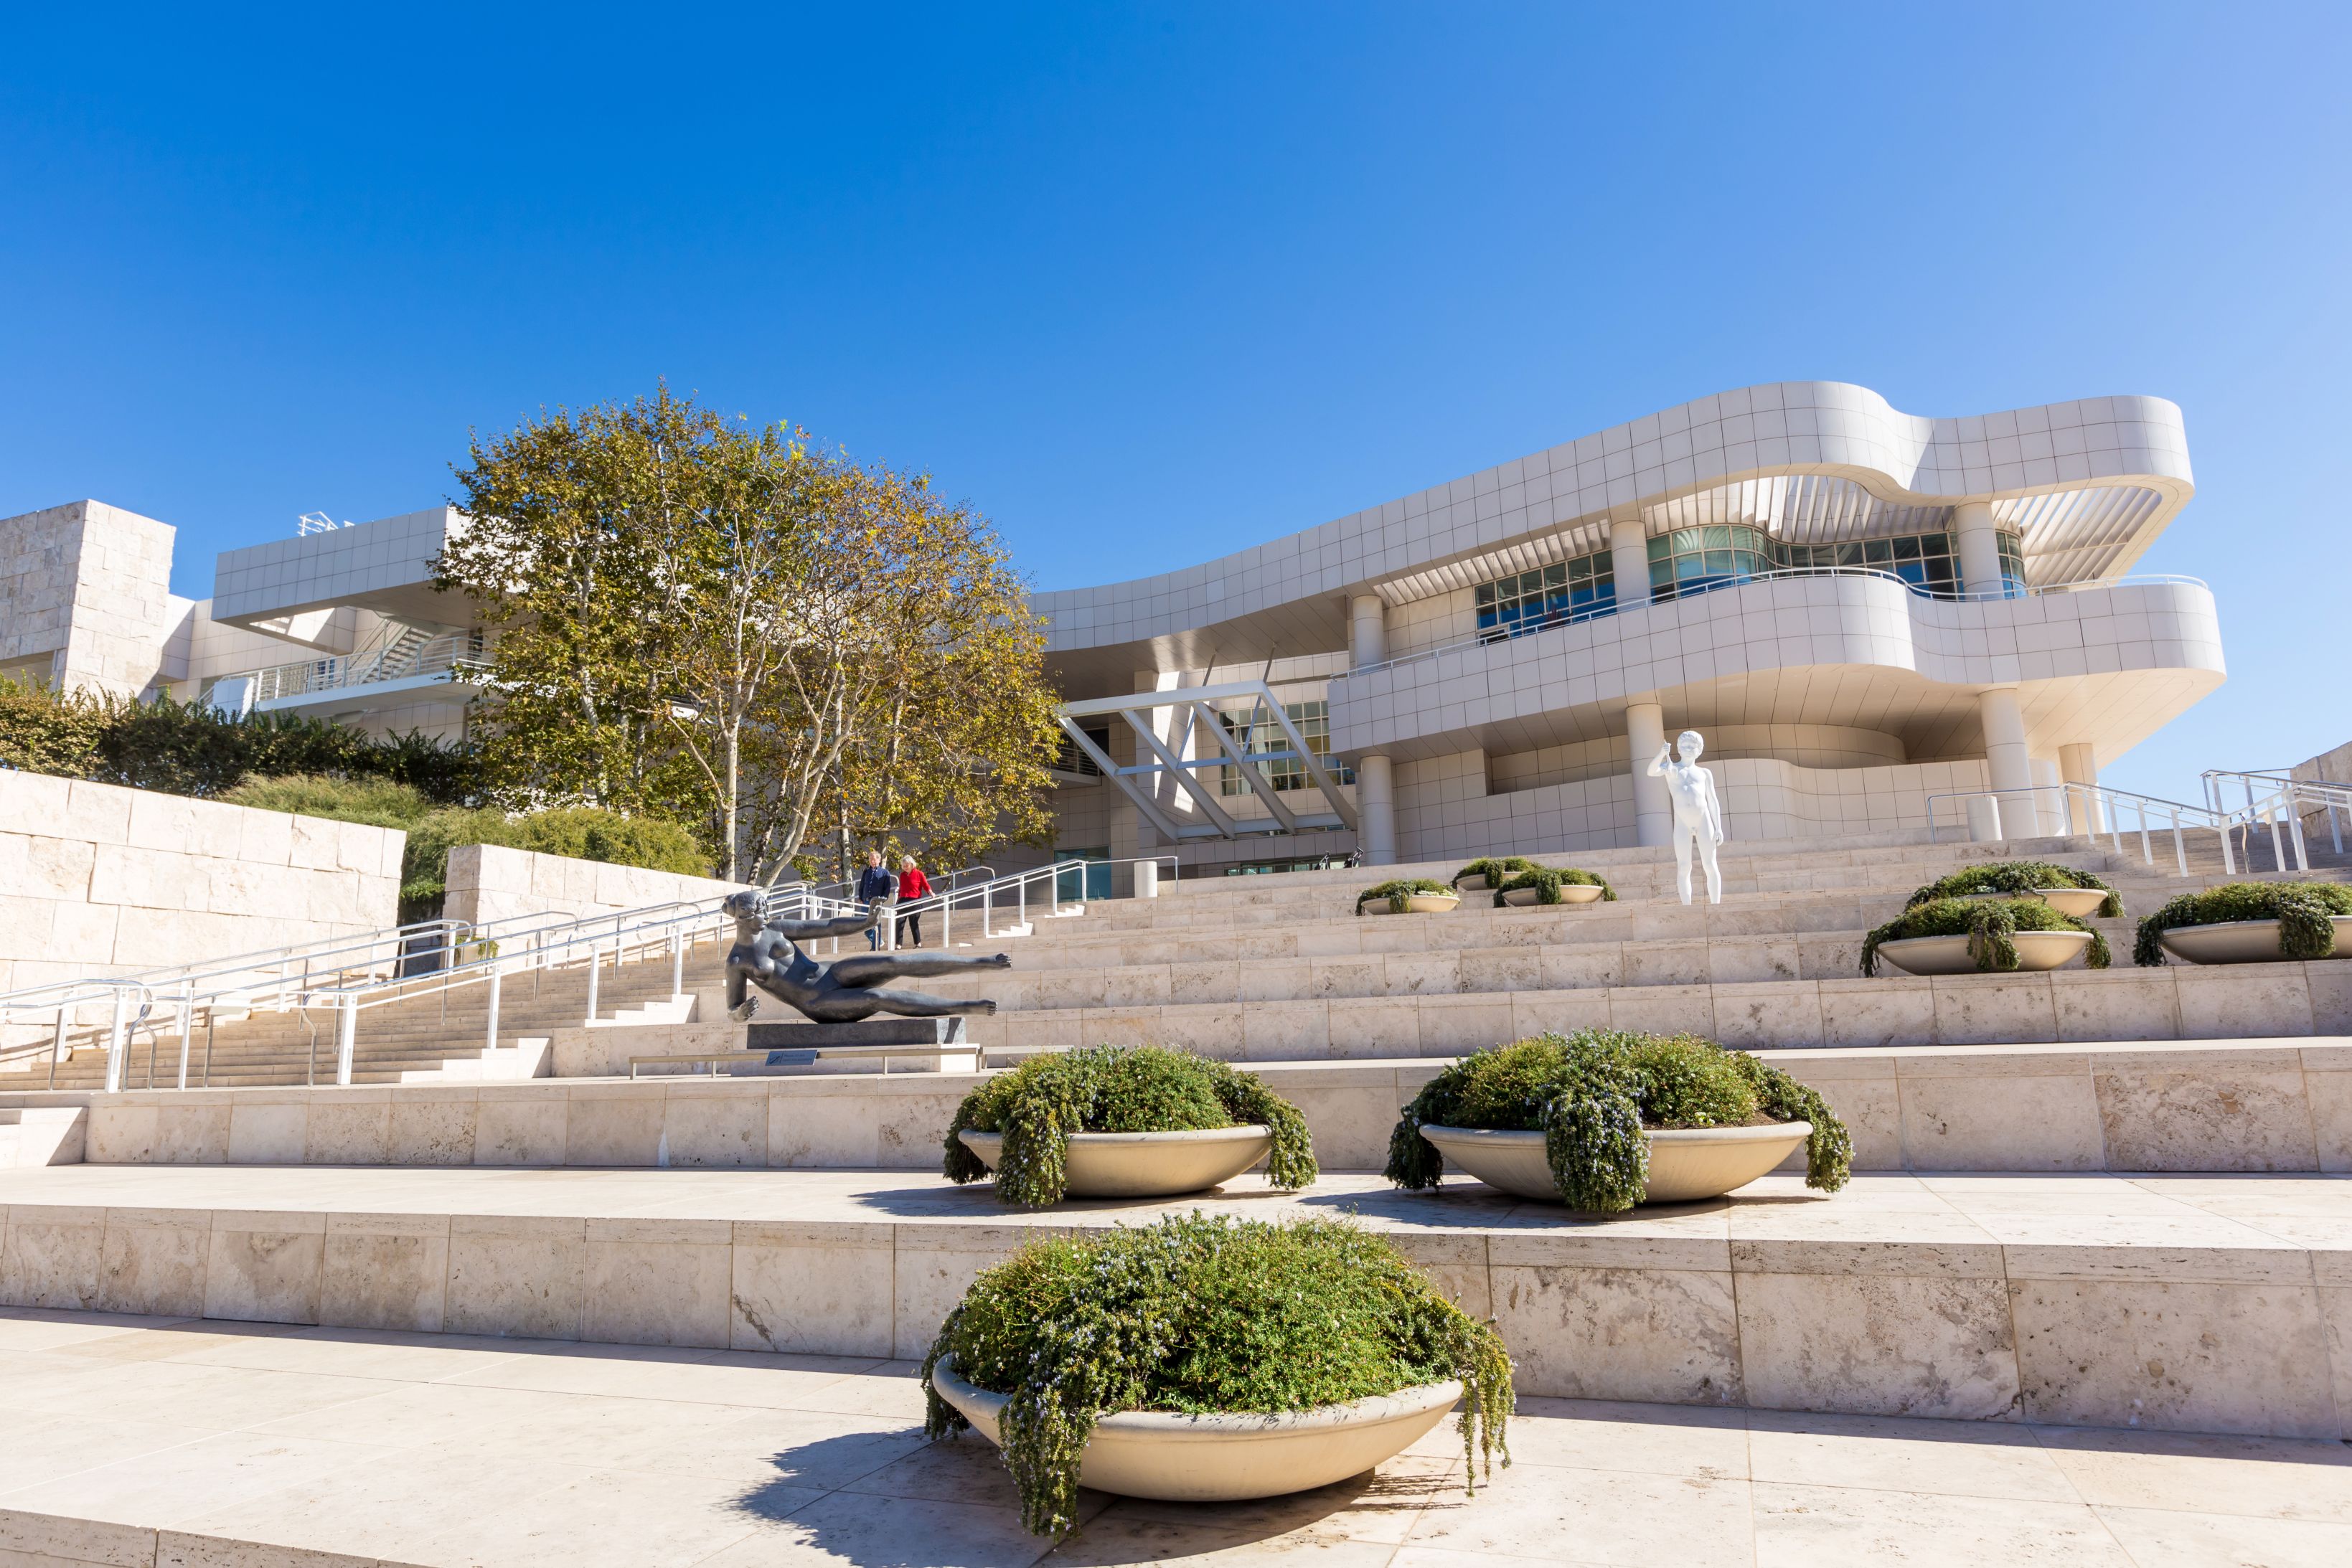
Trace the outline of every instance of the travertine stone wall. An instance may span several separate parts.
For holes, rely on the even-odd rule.
[[[89,974],[131,971],[390,926],[395,922],[404,832],[17,771],[0,771],[0,992]]]
[[[132,696],[150,687],[162,672],[165,646],[185,606],[173,602],[168,588],[174,530],[171,526],[95,501],[84,500],[0,520],[0,670],[71,687],[92,687]]]
[[[473,845],[451,849],[444,915],[478,924],[541,914],[576,915],[634,909],[677,900],[716,900],[748,884],[550,855],[500,846]]]

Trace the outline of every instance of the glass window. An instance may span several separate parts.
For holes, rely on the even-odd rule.
[[[1269,758],[1256,765],[1275,791],[1284,792],[1312,788],[1312,779],[1303,761],[1285,756],[1290,748],[1285,733],[1262,704],[1253,712],[1220,713],[1219,721],[1247,755]],[[1355,775],[1346,765],[1330,762],[1328,699],[1318,700],[1284,705],[1284,712],[1305,740],[1308,753],[1321,760],[1336,783],[1353,783]],[[1252,791],[1239,769],[1229,766],[1220,770],[1219,794],[1240,797]]]
[[[1615,601],[1612,558],[1607,552],[1597,552],[1477,586],[1474,595],[1479,640],[1492,642],[1614,612]]]

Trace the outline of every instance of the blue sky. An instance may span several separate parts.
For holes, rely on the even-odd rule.
[[[2204,576],[2221,594],[2231,683],[2107,773],[2115,784],[2184,796],[2201,768],[2283,764],[2352,738],[2339,656],[2347,552],[2337,476],[2352,421],[2350,7],[2151,5],[1575,7],[1194,5],[721,9],[16,10],[0,50],[0,516],[89,495],[178,525],[181,592],[208,593],[214,551],[288,533],[302,510],[364,519],[438,501],[470,428],[669,384],[760,420],[790,416],[863,457],[924,468],[997,521],[1038,586],[1072,586],[1182,566],[1705,393],[1765,380],[1851,379],[1915,413],[1954,415],[2120,391],[2168,395],[2185,407],[2200,494],[2138,569]]]

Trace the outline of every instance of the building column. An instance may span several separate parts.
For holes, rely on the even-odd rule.
[[[2024,726],[2015,687],[1996,687],[1979,695],[1979,718],[1985,739],[1990,789],[1995,791],[2016,791],[2000,798],[1997,811],[1984,800],[1969,804],[1970,838],[1979,842],[2021,836],[2020,827],[2031,831],[2038,825],[2032,797],[2027,793],[2033,782]]]
[[[1359,843],[1366,865],[1396,864],[1398,851],[1391,758],[1383,753],[1360,756],[1355,764]],[[1384,662],[1387,657],[1385,624],[1386,601],[1377,594],[1360,594],[1350,598],[1350,668],[1360,669]]]
[[[2057,751],[2061,779],[2067,783],[2095,788],[2098,781],[2095,747],[2088,742],[2062,745]],[[2095,797],[2070,798],[2066,831],[2095,835],[2105,831],[2103,811]]]
[[[1372,754],[1360,758],[1355,767],[1360,844],[1366,865],[1393,865],[1398,860],[1397,836],[1391,758],[1387,755]]]
[[[1646,529],[1638,518],[1618,520],[1611,524],[1609,537],[1617,607],[1621,610],[1647,604],[1651,599]]]
[[[1954,507],[1951,520],[1963,591],[1972,595],[1997,597],[2005,591],[1995,525],[1989,503],[1969,502]]]
[[[1664,740],[1662,705],[1637,701],[1627,706],[1628,748],[1635,811],[1636,845],[1663,847],[1671,841],[1673,812],[1671,797],[1664,779],[1649,775],[1648,768]]]

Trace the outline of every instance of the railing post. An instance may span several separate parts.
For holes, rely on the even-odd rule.
[[[2265,816],[2273,849],[2274,869],[2283,872],[2286,867],[2285,855],[2278,823],[2278,812],[2274,810],[2266,810]]]
[[[951,950],[953,946],[951,933],[951,910],[954,894],[950,891],[942,894],[940,907],[941,936],[941,949]]]
[[[2171,832],[2176,852],[2177,873],[2185,878],[2189,873],[2185,848],[2185,843],[2178,807],[2171,810]]]
[[[993,880],[982,883],[982,903],[981,914],[982,928],[981,940],[984,943],[992,939],[992,889]]]
[[[2231,824],[2227,816],[2217,814],[2225,875],[2233,877],[2237,875]]]
[[[193,1009],[193,981],[187,981],[184,984],[178,1009],[179,1057],[177,1077],[177,1089],[185,1091],[191,1042]]]
[[[119,1092],[122,1085],[122,1067],[126,1046],[127,995],[119,987],[114,989],[112,1012],[109,1040],[106,1073],[106,1091],[110,1093]]]
[[[503,961],[494,956],[490,962],[487,1011],[486,1050],[494,1052],[498,1046],[502,983]]]
[[[2289,834],[2294,849],[2297,872],[2308,873],[2309,868],[2300,812],[2294,810],[2294,802],[2289,798],[2287,813]]]
[[[341,995],[337,1025],[338,1033],[336,1081],[340,1086],[351,1084],[354,1059],[358,998],[355,993],[346,992]]]
[[[686,943],[683,929],[674,925],[671,932],[672,985],[672,999],[683,995],[683,974]]]
[[[68,1004],[61,1004],[57,1009],[52,1047],[52,1065],[65,1062],[69,1059],[70,1051],[68,1040],[70,1008]]]
[[[590,968],[588,978],[585,1014],[587,1023],[593,1023],[597,1019],[603,946],[600,941],[592,944]]]

